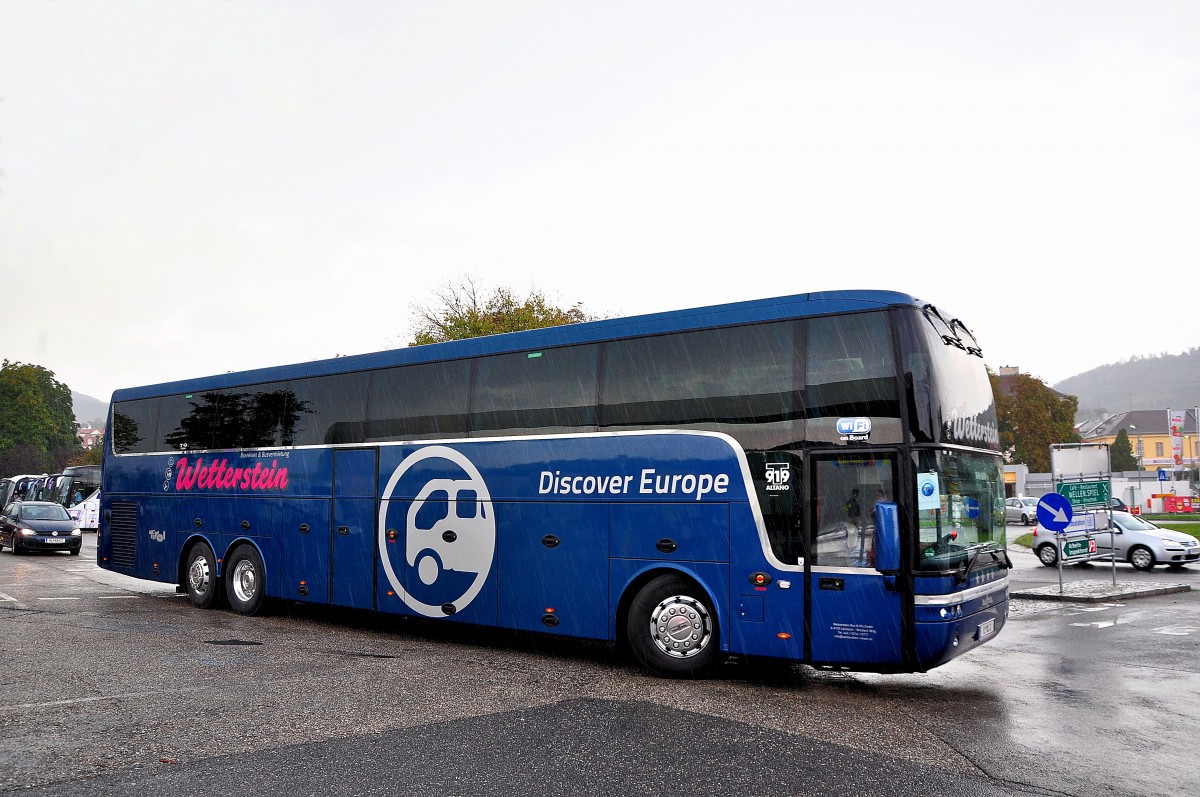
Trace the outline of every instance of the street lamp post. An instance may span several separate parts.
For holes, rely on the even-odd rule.
[[[1142,443],[1140,434],[1136,434],[1136,446],[1138,470],[1138,498],[1137,503],[1139,507],[1143,494],[1142,481],[1144,468]],[[1128,427],[1136,433],[1138,429],[1136,425],[1130,424]]]

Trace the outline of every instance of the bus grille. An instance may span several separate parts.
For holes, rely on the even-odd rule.
[[[111,506],[110,534],[111,542],[111,561],[114,566],[132,568],[136,565],[137,522],[138,503],[129,501],[114,501]]]

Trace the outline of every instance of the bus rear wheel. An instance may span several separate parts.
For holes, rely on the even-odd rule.
[[[231,609],[238,614],[253,615],[259,611],[263,603],[265,592],[264,567],[260,554],[253,546],[243,544],[236,548],[226,563],[225,575],[226,595]]]
[[[205,609],[213,607],[218,595],[215,557],[210,547],[205,542],[198,542],[189,551],[184,570],[184,585],[190,602],[198,608]]]
[[[642,588],[631,603],[626,622],[627,638],[634,656],[644,667],[657,675],[671,677],[688,677],[701,675],[715,664],[720,655],[719,634],[715,614],[705,593],[693,582],[680,576],[671,574],[657,577]]]

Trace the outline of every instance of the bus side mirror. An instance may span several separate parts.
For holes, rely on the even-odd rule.
[[[899,571],[901,560],[900,529],[898,507],[895,503],[875,503],[875,538],[874,542],[875,560],[875,569],[883,573],[895,573]]]

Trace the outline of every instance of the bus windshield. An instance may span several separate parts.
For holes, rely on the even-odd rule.
[[[969,553],[982,547],[997,550],[1005,549],[1004,493],[1001,466],[996,457],[949,450],[916,452],[918,479],[917,507],[919,517],[916,554],[918,571],[946,571],[959,568]]]
[[[99,487],[99,466],[80,466],[76,468],[68,468],[58,479],[55,485],[54,493],[46,498],[64,507],[69,508],[79,504]]]

